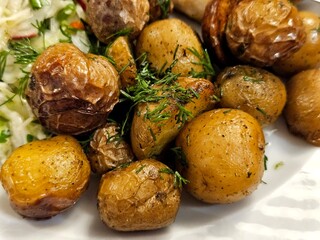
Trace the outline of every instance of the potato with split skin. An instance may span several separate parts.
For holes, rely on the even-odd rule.
[[[168,96],[161,100],[156,102],[139,103],[135,109],[130,135],[132,148],[134,153],[138,159],[143,159],[159,155],[169,143],[173,141],[186,121],[190,121],[194,117],[203,112],[214,108],[215,104],[214,96],[215,92],[214,85],[209,81],[205,79],[181,78],[180,77],[177,82],[179,88],[188,91],[189,98],[187,102],[184,103],[182,99],[172,97],[170,92],[167,90],[160,90],[157,94],[162,95],[167,94]],[[181,110],[180,107],[183,107],[186,111]],[[172,85],[170,89],[176,89]],[[153,86],[159,88],[162,86]],[[183,116],[183,113],[188,115]]]
[[[28,103],[31,107],[33,112],[43,126],[54,133],[76,135],[90,131],[106,123],[107,117],[119,100],[120,89],[119,76],[117,71],[113,66],[105,57],[92,54],[85,54],[72,44],[68,43],[59,43],[46,49],[36,60],[32,67],[31,74],[31,79],[26,90],[26,98]]]
[[[320,101],[319,97],[320,87],[320,69],[310,69],[301,72],[295,75],[288,81],[286,85],[287,89],[288,97],[287,103],[284,110],[284,115],[289,131],[294,134],[304,139],[308,142],[316,146],[320,146]]]
[[[173,18],[156,21],[145,27],[138,38],[136,46],[136,56],[140,56],[145,53],[147,53],[147,60],[151,65],[151,67],[158,71],[164,71],[171,66],[172,68],[172,72],[181,74],[182,77],[192,76],[191,72],[193,71],[198,73],[205,71],[204,66],[198,63],[202,60],[192,51],[198,52],[202,59],[204,56],[204,52],[200,40],[191,27],[181,20],[174,18]],[[171,65],[175,60],[176,62],[173,67]]]
[[[103,175],[101,179],[98,194],[98,208],[101,219],[110,228],[120,231],[135,231],[159,229],[167,226],[174,222],[177,213],[180,205],[181,189],[175,183],[175,173],[164,164],[153,159],[146,159],[134,162],[127,166],[120,167]]]
[[[230,203],[238,201],[251,194],[257,188],[261,181],[264,170],[264,156],[265,142],[263,130],[257,120],[247,113],[240,110],[225,108],[220,108],[203,113],[185,125],[185,126],[180,132],[176,140],[176,146],[181,148],[183,158],[178,163],[178,169],[182,176],[189,181],[185,187],[188,192],[196,198],[207,203]]]
[[[13,151],[13,152],[2,166],[0,178],[3,186],[9,197],[12,208],[21,215],[28,218],[41,219],[49,218],[58,214],[73,206],[78,200],[87,188],[90,176],[90,165],[79,143],[73,137],[65,135],[60,135],[50,139],[34,141],[21,146]]]
[[[263,69],[246,65],[236,65],[238,66],[228,67],[221,71],[215,82],[220,100],[219,107],[240,109],[248,113],[256,118],[263,127],[275,122],[278,119],[282,112],[286,102],[286,90],[285,85],[280,78],[269,72]]]

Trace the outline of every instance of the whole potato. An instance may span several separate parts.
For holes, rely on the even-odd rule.
[[[190,50],[194,50],[204,57],[204,52],[199,39],[192,28],[184,22],[178,19],[171,18],[162,20],[156,21],[145,27],[138,38],[136,48],[136,55],[140,57],[143,53],[147,53],[147,61],[150,63],[151,67],[158,71],[165,71],[173,62],[175,60],[177,61],[172,68],[172,73],[176,73],[183,77],[190,76],[192,71],[197,72],[202,72],[205,70],[202,64],[197,64],[201,60]]]
[[[248,113],[256,118],[262,126],[266,126],[276,121],[281,114],[286,102],[286,89],[282,80],[273,74],[263,69],[244,65],[237,65],[237,66],[225,68],[218,76],[215,83],[217,87],[217,91],[220,92],[220,101],[219,103],[220,107],[229,108],[234,108],[242,110]]]
[[[134,162],[127,166],[118,168],[103,175],[101,179],[98,194],[98,208],[102,221],[108,226],[113,229],[121,231],[133,231],[159,229],[167,226],[174,222],[177,213],[179,208],[181,195],[179,186],[175,185],[175,175],[173,171],[169,169],[166,165],[158,161],[151,159],[146,159],[140,161]]]
[[[203,113],[185,125],[176,140],[176,145],[181,148],[182,154],[185,158],[184,161],[179,163],[181,175],[190,182],[186,185],[186,190],[196,198],[204,202],[211,203],[230,203],[238,201],[244,198],[253,192],[261,182],[264,170],[264,154],[265,144],[264,135],[261,127],[257,120],[246,112],[234,109],[222,108]]]
[[[291,76],[300,72],[304,70],[315,68],[320,68],[320,50],[319,52],[320,46],[320,19],[318,15],[312,12],[306,11],[302,11],[298,13],[303,22],[307,36],[306,37],[306,41],[303,45],[298,51],[294,53],[288,58],[282,59],[278,61],[274,64],[273,69],[277,73],[284,76]]]
[[[107,43],[111,42],[113,40],[113,36],[124,30],[130,30],[129,37],[130,35],[130,39],[136,38],[149,20],[150,5],[148,0],[123,0],[119,1],[109,0],[90,0],[87,4],[86,10],[88,22],[97,38],[102,42]]]
[[[90,165],[79,143],[73,137],[60,135],[50,139],[34,141],[26,144],[16,149],[12,153],[2,166],[0,175],[2,184],[8,194],[12,208],[18,213],[25,217],[37,219],[49,218],[58,214],[74,205],[86,189],[88,185],[90,176]]]
[[[320,69],[310,69],[301,72],[295,75],[286,83],[288,99],[284,111],[284,116],[288,127],[291,133],[301,137],[310,143],[316,146],[320,146],[320,101],[319,97],[320,87]]]
[[[102,125],[106,122],[108,115],[119,100],[119,76],[117,71],[107,59],[101,56],[90,54],[85,54],[72,44],[68,43],[59,43],[48,48],[38,57],[33,65],[31,72],[31,79],[26,90],[26,98],[33,112],[43,126],[56,133],[75,135],[90,131]]]
[[[288,0],[242,0],[234,7],[229,16],[226,28],[226,36],[229,48],[233,54],[243,62],[250,63],[260,67],[271,66],[279,59],[289,56],[296,51],[304,44],[306,35],[302,21],[295,6]]]

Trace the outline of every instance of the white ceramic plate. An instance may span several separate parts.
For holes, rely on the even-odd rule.
[[[320,235],[320,212],[320,188],[317,182],[309,178],[308,171],[300,172],[306,162],[320,160],[320,150],[291,135],[287,130],[284,121],[281,119],[272,126],[265,129],[266,140],[268,144],[266,154],[269,158],[268,167],[263,179],[266,184],[262,184],[251,196],[240,202],[228,205],[206,205],[185,194],[175,223],[169,227],[155,231],[128,233],[120,233],[109,229],[100,221],[96,206],[96,195],[98,179],[93,179],[88,190],[78,203],[69,210],[48,220],[37,221],[24,219],[12,210],[4,190],[0,188],[0,240],[19,239],[29,240],[44,239],[80,240],[119,239],[129,238],[134,239],[254,239],[259,238],[259,240],[266,239],[320,239],[315,237]],[[305,0],[300,5],[301,9],[308,9],[320,14],[320,4],[310,0]],[[271,210],[269,205],[264,204],[272,195],[278,205],[283,207]],[[297,181],[303,183],[300,188],[294,189]],[[284,164],[276,170],[274,166],[280,162]],[[306,201],[300,194],[310,194]],[[289,204],[295,211],[285,211]],[[274,214],[273,218],[267,219],[262,216]],[[282,212],[291,216],[281,216]],[[306,221],[299,223],[302,217]],[[257,208],[262,208],[257,213]],[[314,173],[317,177],[319,172]],[[264,210],[264,215],[260,214]],[[319,167],[320,163],[315,165]]]

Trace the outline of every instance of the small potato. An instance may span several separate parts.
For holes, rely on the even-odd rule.
[[[284,84],[280,78],[269,72],[260,68],[243,65],[239,65],[232,67],[227,67],[219,74],[215,83],[220,94],[220,101],[219,103],[220,107],[240,109],[248,113],[256,118],[262,126],[266,126],[276,121],[281,114],[286,102],[286,89]]]
[[[192,18],[199,22],[203,21],[202,20],[206,5],[210,0],[196,0],[198,1],[192,0],[172,0],[172,1],[174,4],[174,8]]]
[[[303,22],[307,36],[306,41],[303,45],[298,51],[294,53],[288,58],[283,59],[276,62],[273,67],[273,70],[277,73],[284,76],[291,76],[300,72],[304,70],[315,68],[319,68],[320,66],[320,19],[318,15],[312,12],[306,11],[302,11],[298,13]]]
[[[150,66],[158,71],[165,71],[173,62],[176,58],[177,61],[172,69],[172,73],[182,74],[179,76],[186,77],[191,76],[191,71],[198,72],[204,72],[204,65],[198,64],[201,60],[191,51],[194,50],[204,57],[204,52],[199,39],[192,28],[184,22],[178,19],[172,18],[163,20],[156,21],[145,27],[138,38],[136,48],[136,56],[140,56],[144,53],[147,53],[147,61],[152,65]]]
[[[288,99],[284,111],[284,116],[288,127],[291,133],[301,137],[310,143],[316,146],[320,146],[320,94],[319,96],[320,88],[320,69],[309,69],[301,72],[295,75],[288,81],[286,86],[287,88]]]
[[[8,194],[12,208],[21,215],[28,218],[41,219],[49,218],[58,214],[74,205],[86,189],[88,185],[90,176],[90,165],[79,143],[73,137],[60,135],[46,140],[40,140],[28,143],[16,149],[9,157],[2,166],[0,175],[2,184]]]
[[[203,113],[185,125],[176,140],[176,146],[181,147],[182,155],[186,157],[183,162],[179,162],[180,174],[189,181],[185,189],[196,198],[204,202],[211,203],[230,203],[238,201],[244,198],[253,192],[261,182],[264,170],[264,154],[265,144],[264,135],[261,126],[255,118],[241,110],[222,108]]]
[[[174,222],[177,213],[179,208],[181,195],[180,189],[175,183],[175,175],[173,171],[169,169],[166,165],[158,161],[151,159],[146,159],[132,163],[126,167],[118,168],[103,175],[100,184],[98,194],[98,208],[102,221],[108,226],[113,229],[121,231],[133,231],[159,229],[167,226]]]

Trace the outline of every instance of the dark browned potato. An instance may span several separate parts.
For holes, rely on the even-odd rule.
[[[203,113],[185,125],[176,140],[176,145],[181,148],[184,158],[180,163],[179,171],[181,175],[189,181],[186,185],[186,190],[196,198],[204,202],[211,203],[230,203],[238,201],[249,195],[257,188],[261,181],[264,170],[264,154],[265,144],[264,135],[261,126],[254,117],[240,110],[223,108],[220,108]]]
[[[115,123],[108,123],[104,126],[96,130],[88,148],[87,156],[91,164],[92,171],[97,173],[102,174],[121,165],[129,163],[133,161],[134,157],[130,145],[121,137],[120,132],[120,127]]]
[[[301,72],[295,75],[288,81],[286,86],[287,90],[288,98],[286,106],[284,110],[284,114],[287,125],[291,133],[301,137],[310,143],[316,146],[320,146],[320,101],[319,97],[320,89],[320,69],[309,69]]]
[[[110,228],[120,231],[133,231],[159,229],[167,226],[174,222],[177,213],[179,208],[181,195],[179,186],[177,186],[174,172],[161,162],[151,159],[147,159],[135,162],[126,167],[118,168],[103,175],[100,184],[98,194],[98,208],[102,221]]]
[[[114,39],[111,37],[123,30],[130,30],[130,39],[136,38],[149,20],[150,5],[148,0],[123,0],[119,1],[109,0],[89,0],[87,6],[87,10],[86,10],[88,22],[97,38],[102,42],[107,43]]]
[[[119,100],[119,76],[116,70],[110,62],[104,57],[91,54],[85,54],[73,45],[68,43],[60,43],[46,49],[37,59],[33,65],[31,72],[31,80],[26,90],[26,98],[34,113],[44,127],[56,133],[76,135],[82,133],[87,132],[100,126],[105,123],[108,115]]]
[[[243,65],[237,65],[237,66],[225,68],[218,76],[215,83],[217,87],[217,91],[221,94],[219,96],[220,100],[219,107],[240,109],[252,115],[259,121],[262,126],[266,126],[276,121],[281,114],[286,102],[286,89],[284,84],[280,78],[265,70],[260,68]]]
[[[137,158],[141,159],[153,157],[159,155],[172,140],[176,137],[186,121],[190,121],[194,117],[203,112],[212,109],[216,103],[213,97],[215,93],[214,85],[209,80],[201,79],[184,78],[180,77],[178,81],[180,87],[186,89],[194,91],[198,96],[193,95],[185,104],[182,99],[176,99],[169,97],[162,101],[147,103],[142,103],[138,104],[135,110],[130,133],[132,149]],[[182,119],[183,115],[179,116],[179,113],[182,113],[178,104],[188,111],[189,115],[184,117],[188,119]],[[161,114],[164,115],[168,115],[166,119],[159,120],[160,113],[157,113],[162,106],[165,106]],[[168,94],[162,91],[158,94]],[[152,118],[152,112],[156,113]]]
[[[320,68],[320,19],[318,15],[312,12],[306,11],[302,11],[298,13],[302,20],[307,34],[306,41],[303,45],[298,51],[294,53],[288,58],[282,59],[278,61],[274,64],[273,69],[276,73],[284,76],[289,77],[300,72],[304,70],[316,68]]]
[[[281,58],[288,57],[302,46],[305,41],[305,33],[303,24],[296,7],[288,0],[242,0],[231,12],[228,18],[226,30],[226,34],[228,45],[233,54],[242,61],[248,63],[258,66],[271,66],[276,61]]]
[[[25,217],[37,219],[49,218],[58,214],[74,205],[86,189],[88,185],[90,176],[90,165],[80,145],[75,139],[70,136],[64,136],[60,135],[46,140],[33,141],[16,149],[12,153],[2,166],[0,178],[3,186],[8,194],[12,208],[18,213]]]

